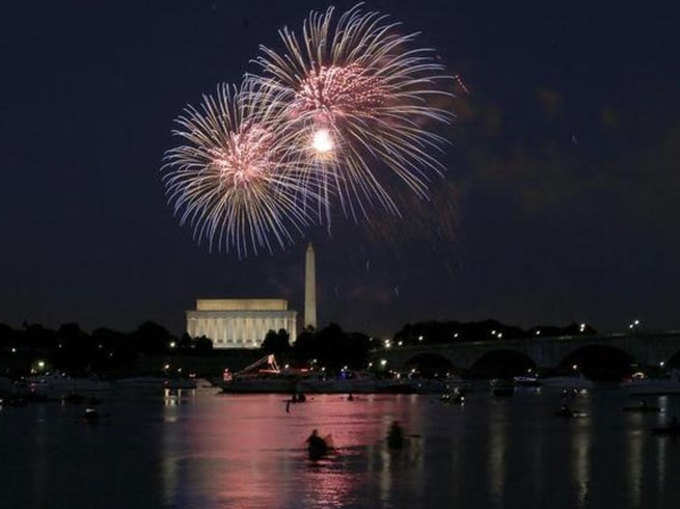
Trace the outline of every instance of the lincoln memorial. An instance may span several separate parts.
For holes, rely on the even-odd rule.
[[[296,338],[296,327],[297,311],[289,310],[287,300],[283,299],[197,299],[195,310],[186,311],[187,325],[187,333],[192,337],[206,336],[212,340],[214,348],[259,348],[269,330],[285,329],[293,342]]]

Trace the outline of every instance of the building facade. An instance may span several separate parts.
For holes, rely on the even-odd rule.
[[[206,336],[213,341],[213,348],[259,348],[269,330],[277,331],[283,329],[287,331],[292,342],[297,338],[297,311],[289,310],[287,300],[283,299],[197,299],[195,310],[186,311],[187,327],[187,333],[192,337]]]

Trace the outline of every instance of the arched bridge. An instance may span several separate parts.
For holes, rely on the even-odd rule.
[[[559,366],[564,359],[581,348],[592,345],[609,346],[625,352],[641,366],[658,366],[680,352],[680,331],[671,331],[658,333],[642,333],[630,334],[618,333],[594,335],[582,335],[517,339],[505,339],[493,341],[459,342],[452,341],[448,343],[399,346],[395,345],[388,349],[379,349],[372,351],[371,357],[374,362],[385,359],[389,367],[395,369],[403,368],[413,359],[425,354],[443,356],[456,368],[469,369],[486,354],[496,351],[511,351],[524,354],[540,368],[553,368]]]

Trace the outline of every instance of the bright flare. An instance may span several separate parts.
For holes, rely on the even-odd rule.
[[[314,133],[312,142],[312,146],[315,151],[321,154],[325,154],[330,152],[334,149],[334,145],[333,140],[330,133],[327,129],[320,129]]]

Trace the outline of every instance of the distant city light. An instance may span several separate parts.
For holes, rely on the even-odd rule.
[[[572,365],[573,370],[578,370],[578,364],[573,364],[573,367]]]
[[[418,338],[419,341],[423,341],[423,337],[421,334]]]
[[[15,347],[12,347],[11,351],[12,353],[16,353],[16,351],[17,351]]]
[[[284,367],[284,369],[289,369],[289,364],[285,364]]]
[[[665,363],[664,361],[661,361],[659,364],[660,367],[664,367]]]
[[[384,367],[387,363],[387,360],[385,359],[381,359],[380,361],[380,365]]]
[[[325,372],[326,368],[325,367],[321,367],[321,371],[324,372]]]
[[[501,339],[503,335],[502,333],[498,333],[497,337],[500,339],[500,337]]]
[[[164,366],[164,370],[168,370],[170,368],[170,364],[165,364]]]
[[[492,330],[491,333],[492,335],[496,335],[496,330]]]
[[[454,333],[454,338],[458,338],[459,334],[458,333]]]
[[[41,369],[45,367],[45,362],[41,360],[37,362],[38,367]]]
[[[98,346],[99,349],[102,349],[103,347],[102,343],[101,345],[100,343]]]
[[[403,341],[399,341],[398,344],[398,346],[402,346],[403,345]]]
[[[169,348],[174,348],[176,347],[176,343],[175,341],[171,341],[169,345],[171,347]]]
[[[541,331],[540,330],[536,330],[536,335],[540,335],[541,333]]]
[[[370,368],[373,366],[373,362],[369,362],[368,365],[369,369]]]

